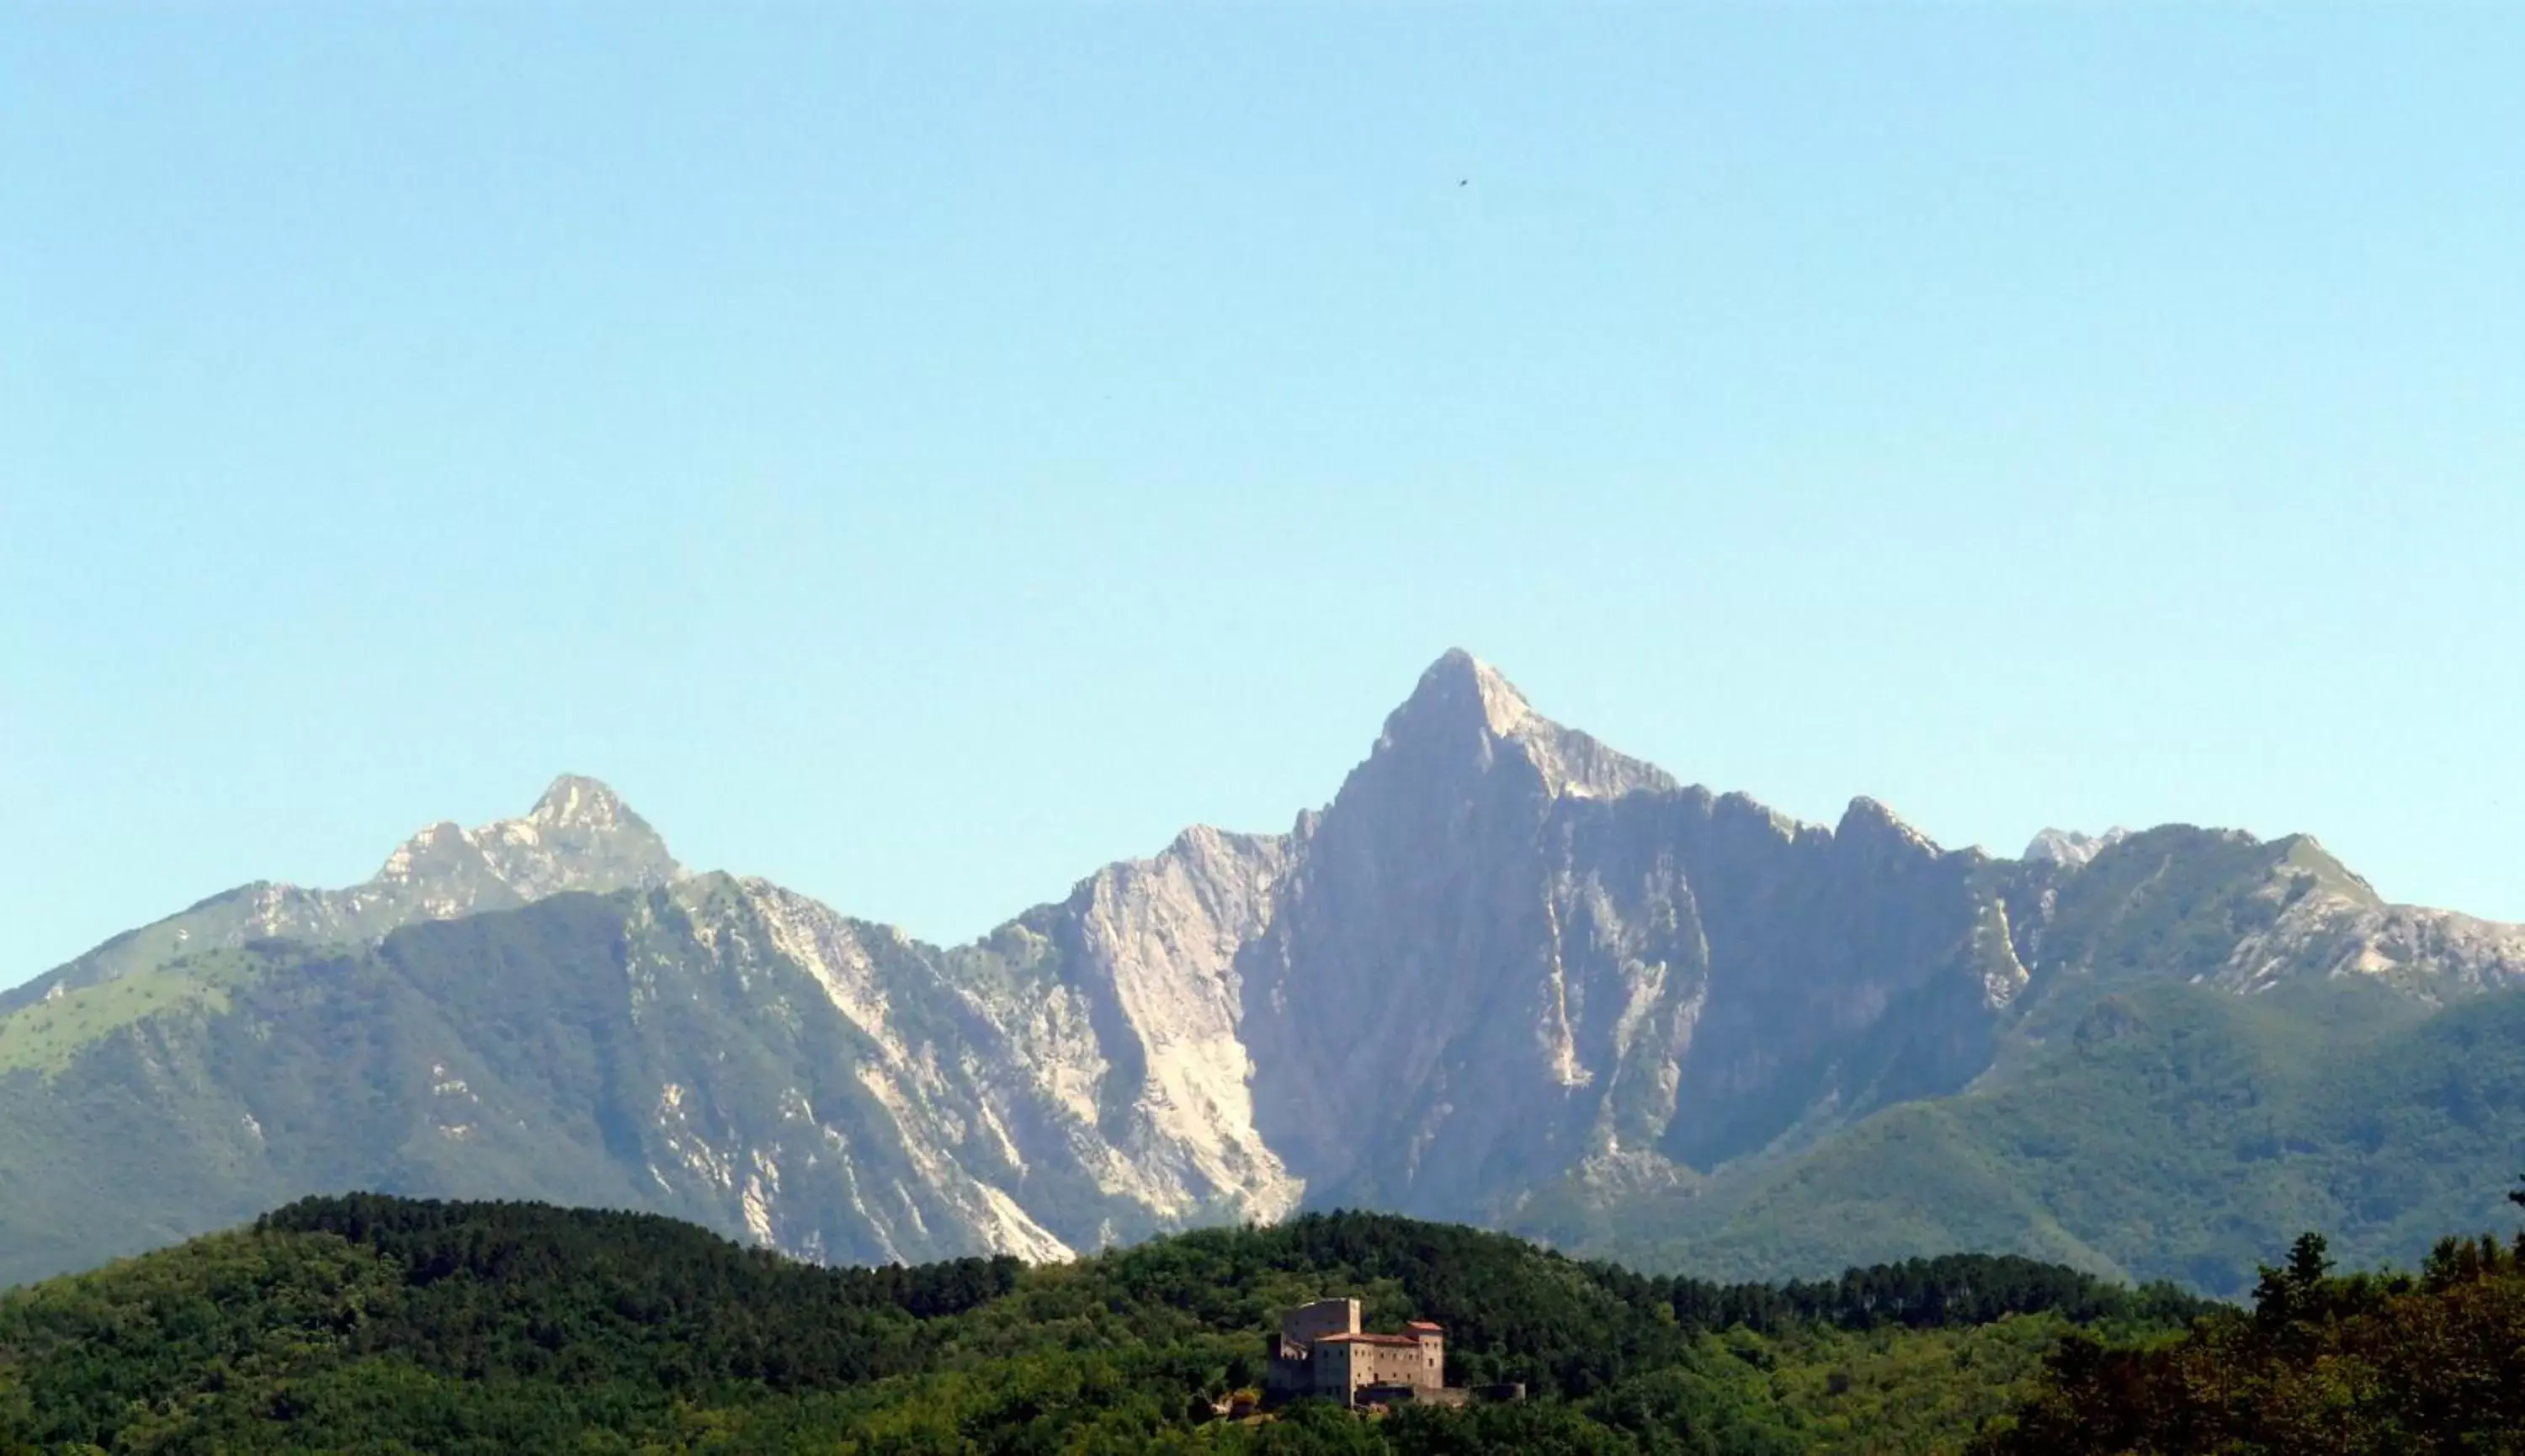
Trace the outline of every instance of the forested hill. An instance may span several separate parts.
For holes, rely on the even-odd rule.
[[[1697,1452],[1951,1449],[2031,1386],[2044,1355],[2079,1324],[2123,1335],[2175,1328],[2203,1307],[2169,1288],[2134,1292],[2021,1258],[1959,1257],[1853,1271],[1838,1281],[1723,1286],[1577,1262],[1503,1235],[1372,1214],[1309,1215],[1272,1228],[1202,1230],[1065,1265],[1027,1267],[1006,1258],[869,1270],[799,1265],[657,1216],[358,1196],[297,1202],[245,1229],[0,1296],[0,1449],[301,1450],[1360,1451],[1530,1450]],[[1532,1403],[1406,1413],[1371,1426],[1326,1409],[1296,1408],[1267,1423],[1213,1418],[1211,1400],[1261,1381],[1262,1334],[1281,1307],[1329,1294],[1359,1294],[1374,1329],[1429,1317],[1449,1328],[1450,1382],[1527,1381]]]
[[[2076,1332],[2054,1348],[2034,1397],[1973,1443],[1974,1456],[2121,1456],[2125,1453],[2260,1453],[2264,1456],[2429,1456],[2525,1451],[2525,1230],[2508,1242],[2488,1234],[2441,1237],[2417,1274],[2391,1271],[2335,1275],[2325,1239],[2311,1231],[2299,1237],[2284,1265],[2262,1267],[2251,1311],[2223,1308],[2194,1322],[2182,1338],[2107,1344]],[[2508,1199],[2525,1208],[2525,1185]]]

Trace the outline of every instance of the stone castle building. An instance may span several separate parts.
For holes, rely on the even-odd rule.
[[[1277,1333],[1269,1337],[1266,1393],[1276,1401],[1312,1396],[1356,1405],[1411,1400],[1437,1403],[1461,1403],[1465,1392],[1444,1386],[1444,1332],[1438,1325],[1419,1321],[1409,1323],[1401,1334],[1368,1333],[1362,1330],[1361,1300],[1337,1297],[1307,1304],[1284,1314]]]

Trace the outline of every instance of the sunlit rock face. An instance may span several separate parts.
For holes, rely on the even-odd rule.
[[[1634,1174],[1704,1165],[1758,1147],[1819,1111],[1843,1116],[1887,1098],[1958,1085],[1983,1064],[1990,1022],[2022,971],[1985,977],[1984,957],[2005,961],[2007,937],[1976,934],[1998,915],[1996,897],[1973,882],[1979,856],[1946,854],[1868,800],[1856,803],[1838,830],[1798,824],[1739,796],[1716,797],[1542,718],[1487,666],[1454,653],[1433,667],[1309,834],[1275,925],[1241,958],[1262,1130],[1321,1202],[1351,1201],[1448,1217],[1493,1217],[1531,1188],[1581,1169],[1628,1164]]]

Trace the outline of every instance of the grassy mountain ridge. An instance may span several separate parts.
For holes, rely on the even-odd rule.
[[[966,1451],[1512,1449],[1746,1451],[1947,1449],[2025,1388],[2045,1351],[2074,1323],[2109,1330],[2170,1329],[2199,1308],[2169,1290],[2139,1294],[2028,1261],[1969,1258],[1863,1271],[1818,1284],[1726,1286],[1634,1275],[1467,1229],[1370,1215],[1310,1215],[1273,1228],[1202,1230],[1064,1265],[1026,1268],[1008,1258],[859,1271],[802,1266],[657,1216],[357,1195],[293,1204],[238,1230],[0,1296],[0,1440],[127,1450],[431,1449]],[[1280,1307],[1334,1292],[1363,1295],[1374,1328],[1430,1316],[1449,1326],[1451,1379],[1528,1381],[1536,1406],[1397,1421],[1365,1447],[1366,1429],[1307,1415],[1264,1429],[1195,1417],[1193,1402],[1259,1380],[1263,1333]]]

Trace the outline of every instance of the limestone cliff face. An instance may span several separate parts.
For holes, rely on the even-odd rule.
[[[1627,1035],[1671,1036],[1692,993],[1687,974],[1650,992],[1641,983],[1688,956],[1681,924],[1659,929],[1597,922],[1589,893],[1556,841],[1568,805],[1603,805],[1635,790],[1666,792],[1671,779],[1542,719],[1494,672],[1459,653],[1433,666],[1307,836],[1276,920],[1240,957],[1246,1035],[1258,1068],[1256,1094],[1261,1131],[1319,1196],[1423,1209],[1479,1192],[1478,1169],[1495,1148],[1513,1144],[1535,1159],[1573,1159],[1582,1147],[1599,1069],[1588,1054],[1635,999]]]
[[[2449,911],[2321,895],[2286,908],[2270,929],[2241,939],[2218,982],[2239,990],[2258,988],[2285,979],[2309,975],[2364,977],[2435,1001],[2488,989],[2525,985],[2525,927],[2490,922]]]
[[[1456,1218],[1496,1214],[1528,1189],[1607,1161],[1700,1167],[1759,1147],[1819,1111],[1843,1113],[1961,1083],[1983,1065],[1989,1026],[2023,972],[2007,966],[1997,896],[1976,883],[1979,856],[1946,854],[1868,800],[1856,803],[1838,830],[1794,824],[1739,796],[1715,797],[1543,720],[1493,671],[1454,654],[1432,669],[1306,840],[1276,923],[1241,959],[1261,1129],[1320,1202],[1352,1201]]]
[[[1194,1222],[1281,1216],[1295,1206],[1300,1188],[1254,1128],[1248,1054],[1237,1034],[1234,953],[1268,922],[1288,841],[1194,828],[1155,858],[1113,865],[1081,883],[1066,902],[1039,908],[971,946],[940,951],[759,880],[738,881],[748,911],[763,924],[778,960],[801,970],[868,1046],[857,1076],[928,1186],[962,1190],[965,1224],[988,1248],[1039,1257],[1054,1249],[1091,1248]],[[850,1230],[820,1232],[829,1246]]]
[[[1256,1128],[1252,1088],[1253,1063],[1239,1030],[1242,996],[1236,955],[1269,926],[1291,855],[1291,841],[1277,836],[1236,835],[1197,827],[1156,858],[1112,866],[1089,879],[1058,911],[1034,916],[1059,953],[1057,979],[1085,998],[1101,1064],[1093,1106],[1094,1123],[1118,1157],[1108,1190],[1127,1193],[1167,1221],[1207,1214],[1276,1218],[1295,1207],[1301,1188]]]

